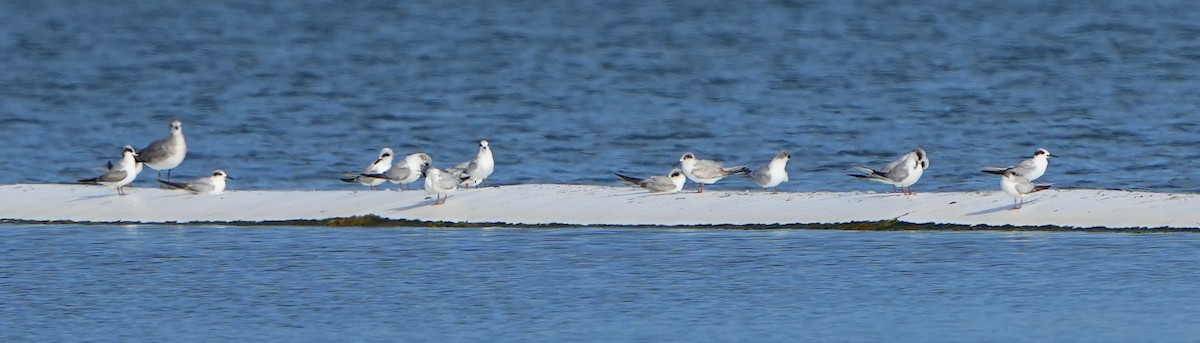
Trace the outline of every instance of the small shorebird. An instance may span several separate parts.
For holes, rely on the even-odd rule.
[[[392,149],[386,147],[381,150],[378,158],[373,162],[365,167],[360,174],[340,179],[344,182],[357,183],[368,186],[372,189],[388,180],[383,174],[391,168],[393,157],[393,153]]]
[[[1051,184],[1036,184],[1023,177],[1017,175],[1012,171],[1006,171],[1002,174],[1001,183],[1001,190],[1007,194],[1014,198],[1014,205],[1012,210],[1020,209],[1024,203],[1024,199],[1030,194],[1050,188]]]
[[[454,167],[447,170],[460,180],[462,185],[466,187],[476,187],[482,184],[494,171],[494,161],[492,152],[488,140],[480,140],[479,147],[477,155],[474,159],[460,163]]]
[[[432,159],[428,154],[422,153],[415,153],[407,156],[398,162],[383,174],[362,174],[362,176],[380,178],[386,178],[390,183],[400,184],[403,189],[407,189],[407,185],[415,182],[421,178],[424,165],[432,164]]]
[[[235,178],[228,176],[221,168],[213,171],[211,176],[201,177],[185,183],[179,183],[161,180],[159,182],[172,187],[185,190],[197,194],[220,194],[226,187],[226,180]]]
[[[653,176],[649,178],[637,178],[615,173],[614,174],[623,180],[646,189],[653,193],[674,193],[679,192],[683,188],[686,178],[681,170],[677,168],[671,171],[667,176]]]
[[[424,175],[424,187],[427,192],[435,195],[435,201],[433,205],[440,205],[445,203],[451,193],[456,190],[460,182],[458,178],[451,173],[432,166],[431,164],[425,164],[422,171]]]
[[[767,165],[754,171],[750,174],[753,180],[766,191],[769,188],[774,187],[777,194],[778,192],[778,186],[782,183],[790,180],[786,168],[786,166],[791,157],[790,153],[786,151],[780,151]]]
[[[876,170],[860,165],[852,165],[850,166],[865,173],[866,174],[847,174],[847,175],[858,178],[889,184],[899,188],[900,192],[911,195],[913,194],[911,186],[917,182],[929,165],[929,160],[925,151],[921,148],[917,148],[912,151],[902,156],[898,159],[888,164],[880,170]]]
[[[133,182],[138,174],[137,162],[135,161],[137,154],[131,146],[127,145],[123,147],[122,158],[115,167],[110,160],[107,164],[107,172],[99,177],[77,180],[86,183],[97,183],[117,189],[118,195],[125,195],[122,190],[122,187]]]
[[[729,167],[724,167],[721,162],[704,159],[698,159],[693,153],[689,152],[681,156],[679,163],[682,171],[686,177],[699,185],[698,193],[702,193],[704,189],[705,184],[712,184],[730,175],[745,173],[750,173],[750,170],[746,168],[749,164],[745,164]]]
[[[1050,153],[1047,149],[1041,148],[1036,151],[1030,158],[1024,160],[1019,164],[1015,166],[1005,167],[985,167],[982,171],[989,174],[1003,175],[1005,171],[1010,171],[1016,175],[1025,178],[1030,181],[1034,181],[1044,175],[1048,166],[1048,159],[1051,157],[1059,157]]]

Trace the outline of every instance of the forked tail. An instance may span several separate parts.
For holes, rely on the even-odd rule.
[[[637,185],[643,179],[628,176],[624,175],[614,172],[613,174],[621,178],[623,181],[631,183]]]

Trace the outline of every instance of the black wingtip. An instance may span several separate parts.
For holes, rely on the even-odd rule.
[[[351,183],[355,183],[357,177],[352,177],[348,178],[341,178],[340,180]]]
[[[847,176],[851,176],[851,177],[867,179],[871,178],[871,176],[870,175],[860,174],[846,174]]]
[[[640,179],[633,177],[614,172],[612,173],[617,176],[623,180],[624,181],[636,184]]]
[[[159,182],[165,185],[176,188],[181,189],[187,189],[186,186],[187,185],[167,181],[163,180],[156,180]]]

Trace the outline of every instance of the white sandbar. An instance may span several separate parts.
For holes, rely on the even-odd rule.
[[[758,191],[708,191],[704,193],[649,194],[639,188],[578,185],[534,184],[459,190],[444,205],[430,206],[432,200],[422,191],[367,190],[351,191],[230,191],[217,195],[193,195],[182,191],[139,187],[120,197],[110,188],[92,185],[48,184],[0,185],[0,219],[21,222],[59,221],[112,223],[260,222],[328,219],[372,215],[388,219],[439,222],[523,225],[563,224],[570,225],[626,225],[649,226],[829,224],[896,220],[905,223],[1001,226],[1052,226],[1072,228],[1200,228],[1200,195],[1081,189],[1043,191],[1030,197],[1022,210],[1009,210],[1013,200],[998,191],[921,193],[911,196],[897,194],[850,192],[788,192],[775,194]]]

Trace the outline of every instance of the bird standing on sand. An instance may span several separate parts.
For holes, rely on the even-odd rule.
[[[1034,181],[1044,175],[1048,167],[1048,159],[1051,157],[1059,157],[1050,153],[1047,149],[1041,148],[1036,151],[1030,158],[1024,160],[1019,164],[1015,166],[1005,167],[985,167],[982,171],[989,174],[1003,175],[1005,171],[1010,171],[1017,176],[1022,177],[1030,181]]]
[[[929,165],[929,160],[925,151],[921,148],[917,148],[912,151],[902,156],[898,159],[890,163],[880,170],[876,170],[860,165],[852,165],[850,166],[865,173],[866,174],[846,174],[850,176],[893,185],[894,188],[899,186],[899,191],[909,195],[913,194],[911,186],[917,182]]]
[[[446,170],[461,180],[461,185],[467,187],[475,187],[481,185],[494,171],[494,161],[492,152],[488,140],[481,140],[479,143],[479,149],[477,155],[474,159],[460,163],[454,167]]]
[[[428,154],[422,153],[415,153],[407,156],[398,162],[383,174],[361,174],[364,176],[371,177],[384,178],[393,183],[400,184],[405,190],[407,185],[412,183],[419,179],[422,175],[424,166],[432,163],[432,159]]]
[[[427,192],[435,195],[435,201],[433,205],[440,205],[445,203],[451,193],[457,189],[460,181],[456,176],[449,172],[444,171],[429,164],[425,164],[422,171],[425,178],[424,187]]]
[[[393,153],[392,149],[386,147],[381,150],[378,158],[373,162],[366,166],[360,174],[350,177],[340,179],[343,181],[353,183],[359,183],[367,186],[373,189],[387,180],[383,174],[391,168],[393,157]]]
[[[766,191],[769,188],[774,187],[777,194],[778,192],[778,186],[784,182],[789,181],[789,176],[786,169],[786,166],[791,157],[789,152],[785,151],[780,151],[767,165],[754,171],[750,174],[753,180]]]
[[[167,180],[170,181],[171,175],[171,170],[179,166],[186,157],[187,149],[185,138],[182,132],[182,122],[179,120],[173,120],[170,124],[170,136],[153,142],[144,148],[140,150],[136,157],[136,161],[158,171],[158,178],[161,179],[161,170],[167,170]]]
[[[116,166],[114,167],[110,160],[107,165],[107,169],[106,173],[98,177],[87,179],[80,179],[79,182],[92,183],[97,183],[117,189],[118,195],[125,195],[122,190],[122,187],[133,182],[138,173],[136,166],[137,162],[135,161],[137,154],[131,146],[127,145],[123,147],[122,158]]]
[[[1005,193],[1014,198],[1014,205],[1012,210],[1020,209],[1024,203],[1024,199],[1030,194],[1050,188],[1051,184],[1036,184],[1023,177],[1017,175],[1012,171],[1006,171],[1002,174],[1001,183],[1001,190]]]
[[[745,173],[750,173],[750,170],[746,168],[749,164],[745,164],[729,167],[724,167],[721,162],[703,159],[698,159],[693,153],[689,152],[681,156],[679,163],[682,171],[686,177],[699,185],[698,193],[702,193],[704,189],[705,184],[712,184],[730,175]]]

